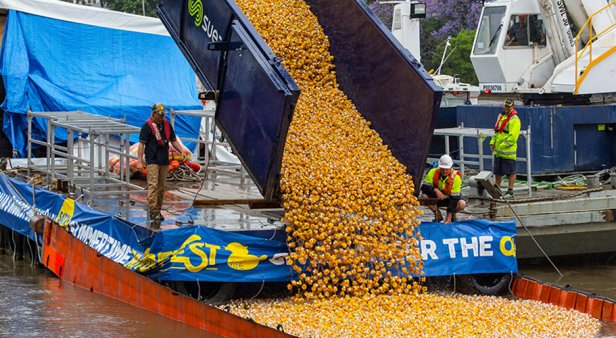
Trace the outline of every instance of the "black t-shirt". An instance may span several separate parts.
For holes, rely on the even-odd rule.
[[[175,140],[176,138],[173,127],[170,125],[170,140],[166,140],[166,136],[163,129],[164,124],[162,122],[156,124],[163,139],[163,146],[159,145],[148,123],[147,122],[142,125],[139,139],[145,146],[144,152],[146,164],[169,165],[169,142]]]

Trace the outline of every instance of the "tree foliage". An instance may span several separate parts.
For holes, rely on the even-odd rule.
[[[423,21],[421,25],[421,61],[425,68],[429,69],[434,67],[434,63],[440,61],[440,55],[436,51],[437,46],[445,40],[442,39],[430,33],[437,31],[443,25],[442,20],[432,18],[428,18]]]
[[[156,6],[158,4],[158,0],[101,0],[102,6],[109,9],[139,15],[143,15],[143,5],[145,5],[145,15],[152,17],[157,17]]]
[[[481,3],[476,0],[423,0],[426,4],[427,18],[421,21],[421,61],[426,69],[435,69],[439,66],[443,50],[448,36],[452,36],[451,45],[457,47],[440,73],[451,75],[459,74],[463,82],[477,83],[476,77],[470,59],[470,51],[472,47],[474,29],[476,29],[481,11]],[[380,4],[374,0],[365,0],[369,6],[387,27],[391,28],[393,5],[389,4]]]
[[[451,46],[448,47],[447,54],[449,56],[441,68],[441,74],[456,75],[460,78],[461,82],[472,83],[477,83],[477,77],[471,62],[470,61],[470,55],[475,34],[475,30],[461,30],[457,35],[451,38],[450,42]],[[436,46],[433,59],[434,63],[433,68],[435,72],[440,63],[446,44],[446,40]]]
[[[475,0],[425,0],[426,5],[426,9],[429,19],[433,19],[438,20],[441,24],[439,28],[428,33],[440,40],[445,40],[449,36],[454,36],[463,29],[468,30],[476,29],[481,11],[481,5],[479,1]]]

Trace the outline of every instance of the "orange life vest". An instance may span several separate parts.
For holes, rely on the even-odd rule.
[[[455,177],[457,175],[461,177],[461,173],[453,169],[451,169],[451,171],[447,178],[445,182],[445,189],[443,193],[449,196],[451,194],[451,190],[454,183]],[[437,169],[433,177],[433,186],[437,188],[439,187],[440,175],[440,171],[441,170]]]
[[[501,114],[500,113],[499,118],[496,123],[494,127],[494,131],[497,132],[504,132],[508,122],[513,116],[517,115],[517,113],[515,109],[511,109],[513,110],[503,119],[503,115]]]

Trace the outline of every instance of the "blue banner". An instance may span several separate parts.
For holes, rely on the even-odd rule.
[[[468,274],[517,272],[517,263],[515,251],[516,225],[514,221],[504,222],[493,222],[485,220],[469,220],[446,225],[439,223],[423,223],[419,226],[422,239],[420,243],[420,249],[424,263],[424,271],[426,276],[440,276],[458,274]]]
[[[217,230],[201,226],[190,226],[151,233],[145,228],[103,213],[58,194],[43,189],[35,188],[23,182],[9,178],[0,173],[0,223],[32,239],[36,236],[29,226],[29,221],[36,213],[45,215],[67,229],[73,235],[100,253],[132,270],[148,275],[152,279],[164,281],[190,281],[235,282],[286,281],[295,278],[294,272],[286,262],[288,248],[284,242]],[[471,220],[444,225],[439,223],[422,223],[419,228],[422,238],[420,243],[425,275],[430,276],[517,272],[517,261],[515,255],[515,245],[516,231],[515,222],[491,222],[484,220]]]
[[[212,229],[200,226],[193,226],[158,232],[154,238],[152,243],[143,255],[136,255],[134,260],[125,265],[133,270],[146,272],[151,278],[159,280],[188,281],[231,281],[250,282],[273,281],[287,281],[292,278],[293,272],[290,266],[285,263],[288,250],[286,243]]]
[[[75,236],[94,249],[117,262],[124,264],[133,259],[133,252],[143,252],[142,245],[150,240],[147,229],[133,225],[125,221],[106,214],[58,194],[39,188],[34,188],[24,182],[10,178],[0,172],[0,223],[35,241],[35,234],[28,224],[35,214],[43,215],[69,230]]]

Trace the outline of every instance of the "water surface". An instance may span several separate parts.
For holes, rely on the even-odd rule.
[[[41,268],[32,266],[26,261],[13,261],[11,256],[0,255],[0,337],[175,337],[214,337],[205,332],[153,313],[101,295],[96,294],[62,281]]]

